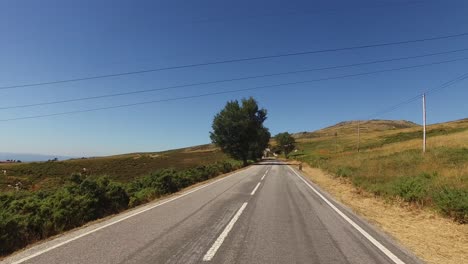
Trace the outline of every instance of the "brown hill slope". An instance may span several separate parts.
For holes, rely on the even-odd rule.
[[[85,173],[88,175],[107,175],[112,179],[122,182],[126,182],[140,176],[148,174],[157,170],[167,168],[184,169],[210,164],[228,159],[221,151],[210,144],[159,152],[137,153],[133,153],[101,157],[73,159],[64,161],[57,161],[5,164],[0,164],[0,170],[7,170],[7,176],[0,175],[0,190],[8,190],[12,188],[7,185],[14,185],[18,182],[21,182],[25,188],[34,190],[51,188],[62,185],[64,180],[73,173]]]
[[[303,132],[293,134],[297,138],[308,138],[330,136],[334,136],[336,132],[339,136],[339,134],[348,134],[357,132],[358,124],[362,130],[364,130],[368,132],[377,131],[398,130],[399,129],[419,127],[419,125],[409,121],[403,120],[364,120],[366,121],[358,120],[348,121],[341,122],[336,124],[316,131],[310,132]]]

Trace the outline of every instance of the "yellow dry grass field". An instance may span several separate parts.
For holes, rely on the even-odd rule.
[[[449,219],[445,218],[430,210],[417,208],[402,202],[398,203],[379,198],[374,195],[356,188],[346,179],[338,179],[326,174],[321,170],[305,165],[303,169],[311,180],[320,186],[354,211],[365,218],[370,222],[377,225],[384,231],[415,253],[415,254],[428,263],[441,264],[456,264],[465,263],[468,258],[468,225],[458,224]]]
[[[294,159],[300,160],[340,177],[348,178],[357,186],[379,195],[393,195],[395,191],[394,185],[408,189],[414,188],[410,185],[426,185],[420,186],[427,197],[422,197],[424,193],[408,195],[407,200],[413,200],[421,204],[430,203],[433,199],[429,197],[431,191],[437,188],[455,188],[458,196],[462,192],[468,192],[468,119],[428,126],[427,153],[422,153],[422,128],[414,124],[401,121],[397,121],[395,126],[391,125],[393,121],[367,121],[360,124],[367,129],[361,132],[360,152],[357,151],[357,122],[348,122],[316,132],[298,134],[297,139],[299,152],[292,155]],[[335,130],[336,134],[328,132]],[[464,221],[468,218],[466,213]],[[426,186],[428,181],[431,186]],[[400,194],[397,189],[396,194]]]

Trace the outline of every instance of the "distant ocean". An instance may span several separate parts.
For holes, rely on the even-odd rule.
[[[46,161],[52,159],[57,158],[60,160],[64,160],[69,159],[74,157],[61,156],[57,156],[40,154],[36,154],[18,153],[12,153],[0,152],[0,161],[11,160],[19,160],[23,162],[42,161]]]

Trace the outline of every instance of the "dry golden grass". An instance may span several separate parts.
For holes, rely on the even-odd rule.
[[[345,135],[352,134],[356,133],[359,125],[362,131],[389,131],[398,129],[399,130],[407,128],[416,128],[419,126],[416,124],[408,121],[400,120],[372,120],[366,121],[360,120],[362,121],[352,121],[342,122],[332,126],[328,127],[312,132],[306,132],[294,134],[298,139],[320,137],[320,138],[329,137],[333,137],[336,133],[339,135]]]
[[[442,151],[445,149],[460,150],[468,147],[468,119],[428,126],[428,131],[446,130],[446,134],[436,135],[428,137],[427,144],[427,153],[418,160],[418,152],[422,150],[422,138],[404,140],[384,144],[385,139],[394,138],[398,140],[398,136],[402,134],[419,132],[422,128],[414,127],[381,131],[382,125],[380,121],[375,124],[368,122],[367,126],[368,130],[361,133],[361,153],[357,153],[357,134],[340,134],[335,142],[334,136],[327,136],[315,138],[297,138],[298,145],[305,155],[318,155],[327,157],[326,169],[334,170],[340,167],[358,168],[363,176],[407,176],[415,175],[424,172],[430,173],[435,172],[447,178],[468,176],[468,162],[454,164],[450,164],[450,157]],[[401,162],[416,160],[407,166],[401,166]],[[348,126],[354,127],[356,123],[349,123]],[[387,121],[386,126],[391,125]],[[350,130],[351,129],[350,128],[340,128]]]
[[[451,134],[432,137],[427,139],[427,148],[429,152],[432,148],[442,147],[468,147],[468,130],[463,132],[455,133]],[[414,139],[406,141],[390,144],[382,146],[382,147],[369,150],[371,152],[377,153],[380,155],[387,155],[399,152],[403,150],[416,149],[422,149],[422,139]]]
[[[449,166],[440,160],[445,155],[442,153],[432,152],[432,150],[439,148],[452,148],[456,149],[465,147],[468,147],[468,131],[456,133],[448,135],[436,136],[429,139],[427,143],[428,152],[425,156],[423,162],[414,165],[414,167],[410,169],[415,175],[419,172],[436,172],[446,178],[459,178],[468,175],[468,163],[460,164],[456,166]],[[408,169],[402,170],[389,164],[393,160],[385,159],[380,159],[375,162],[369,162],[367,158],[374,158],[377,156],[387,156],[400,153],[404,150],[415,150],[420,151],[422,147],[422,143],[421,140],[410,140],[408,141],[385,145],[382,147],[367,151],[367,155],[365,159],[351,158],[342,164],[350,166],[359,167],[364,162],[370,163],[369,166],[374,166],[374,168],[369,168],[369,171],[374,171],[388,175],[394,174],[396,176],[409,172]],[[387,168],[393,171],[385,172],[380,171],[384,168]],[[341,159],[340,162],[342,162],[347,159]]]
[[[300,151],[292,157],[307,163],[314,167],[320,168],[329,173],[346,179],[356,187],[378,196],[391,200],[402,199],[420,207],[425,207],[437,209],[443,215],[461,223],[468,223],[467,203],[468,187],[468,119],[458,121],[432,125],[428,127],[427,153],[422,154],[422,136],[421,127],[417,126],[399,129],[390,129],[382,131],[380,123],[373,125],[373,120],[367,123],[367,130],[361,134],[361,152],[357,153],[357,133],[339,134],[337,136],[301,137],[297,140]],[[340,128],[351,132],[356,123],[345,123],[346,129],[341,124]],[[391,125],[389,120],[386,125]]]
[[[333,133],[337,132],[338,145],[343,145],[350,148],[357,147],[357,121],[347,122],[342,125],[338,125],[306,134],[297,134],[296,141],[300,143],[317,143],[327,141],[333,141],[329,144],[334,144],[335,137]],[[409,133],[423,130],[421,126],[407,124],[408,128],[400,124],[404,121],[377,120],[375,121],[371,121],[361,122],[361,144],[365,144],[382,138],[402,133]],[[434,124],[427,127],[428,131],[440,129],[450,130],[451,129],[468,128],[468,119],[438,124]],[[453,146],[468,145],[467,137],[458,139],[457,136],[445,135],[444,136],[452,138],[453,142],[449,139],[439,142],[430,137],[428,140],[428,147],[436,147],[449,142],[449,146]],[[407,145],[406,141],[402,143],[401,147],[417,148],[421,148],[421,139],[410,140],[412,142]],[[389,144],[395,148],[400,146]]]
[[[456,264],[465,263],[468,258],[468,225],[461,225],[440,216],[436,213],[427,209],[422,209],[400,203],[401,204],[390,203],[383,199],[357,189],[352,184],[345,180],[333,178],[319,169],[313,168],[306,165],[302,168],[308,177],[344,204],[350,207],[357,213],[365,218],[370,222],[375,224],[413,252],[422,259],[428,263],[433,263]]]

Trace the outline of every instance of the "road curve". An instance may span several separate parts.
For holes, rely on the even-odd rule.
[[[252,166],[244,170],[169,198],[119,215],[102,222],[68,233],[57,238],[35,246],[7,258],[0,263],[150,263],[354,263],[359,264],[368,263],[403,264],[422,263],[416,257],[334,200],[326,193],[304,178],[296,171],[283,163],[271,161]]]

